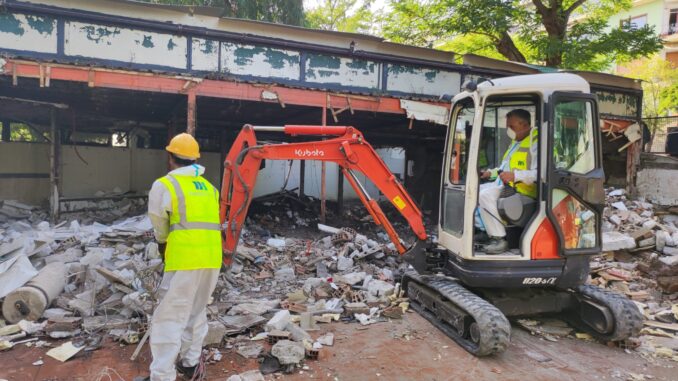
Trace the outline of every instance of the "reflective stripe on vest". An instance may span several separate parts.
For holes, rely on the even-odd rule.
[[[165,253],[165,271],[188,270],[211,268],[220,268],[222,260],[221,237],[221,231],[219,221],[219,212],[218,191],[206,180],[200,176],[168,175],[157,180],[166,185],[171,197],[172,211],[170,215],[170,232]]]
[[[529,170],[532,158],[530,149],[533,144],[538,144],[538,129],[533,129],[530,134],[530,136],[523,139],[516,150],[511,155],[509,159],[509,165],[510,171],[521,170]],[[536,183],[530,184],[525,184],[521,182],[515,184],[511,182],[508,184],[515,187],[517,192],[535,199],[537,196],[537,187]],[[504,160],[509,152],[508,150],[504,156]]]

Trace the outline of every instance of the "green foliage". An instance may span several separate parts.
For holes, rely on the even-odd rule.
[[[631,0],[567,0],[555,1],[533,0],[529,2],[522,0],[390,0],[392,12],[384,17],[383,34],[393,41],[431,47],[438,46],[453,49],[459,48],[458,53],[474,52],[494,58],[498,56],[517,62],[526,62],[570,69],[599,70],[606,68],[614,61],[626,61],[656,53],[661,47],[661,40],[651,26],[632,30],[629,26],[608,28],[608,19],[614,14],[631,6]]]
[[[641,79],[643,82],[643,117],[649,117],[668,116],[671,111],[678,111],[678,68],[674,67],[670,62],[657,55],[641,60],[635,61],[626,65],[627,72],[626,75],[633,78]]]
[[[305,16],[306,18],[306,26],[310,28],[345,32],[362,33],[370,33],[373,28],[375,17],[371,10],[372,0],[323,0],[320,5],[307,11]]]
[[[152,3],[161,4],[181,5],[192,6],[207,6],[223,8],[223,15],[227,17],[243,18],[247,19],[300,26],[304,23],[303,0],[140,0]]]
[[[21,123],[10,123],[6,128],[10,128],[10,141],[17,142],[40,142],[45,141],[44,135],[43,137],[35,130],[30,128],[27,124]],[[5,126],[3,123],[3,129]]]

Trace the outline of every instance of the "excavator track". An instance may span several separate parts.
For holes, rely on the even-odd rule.
[[[637,335],[643,327],[643,316],[635,304],[629,299],[622,295],[590,285],[581,285],[572,290],[580,301],[580,309],[568,315],[568,321],[577,328],[582,329],[597,339],[606,342],[624,340]],[[587,319],[586,316],[596,315],[596,313],[587,313],[593,308],[604,312],[597,314],[605,318],[592,318]]]
[[[470,353],[479,356],[487,356],[503,352],[508,346],[510,339],[510,323],[501,311],[488,302],[471,292],[455,281],[450,278],[437,276],[421,276],[415,273],[406,273],[403,277],[403,285],[410,300],[410,306]]]

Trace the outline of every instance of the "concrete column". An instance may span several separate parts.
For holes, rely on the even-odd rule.
[[[50,121],[51,132],[50,157],[50,215],[52,223],[56,223],[59,217],[59,160],[61,143],[60,145],[60,134],[56,124],[56,108],[51,108]]]
[[[187,127],[186,132],[191,135],[195,136],[196,122],[196,92],[193,90],[188,90],[187,114]]]
[[[299,193],[299,197],[302,198],[305,196],[305,165],[306,161],[305,160],[301,160],[299,161],[300,169],[300,180]]]
[[[2,141],[6,142],[10,141],[11,137],[10,121],[8,120],[2,120]]]
[[[344,200],[344,196],[343,192],[344,186],[344,177],[343,173],[340,167],[338,171],[337,194],[337,215],[340,216],[343,214]]]

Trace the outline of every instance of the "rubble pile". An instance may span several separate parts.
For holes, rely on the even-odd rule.
[[[270,220],[271,213],[250,216],[238,247],[233,266],[221,275],[208,311],[207,359],[213,362],[222,360],[221,350],[232,350],[242,357],[261,360],[261,374],[293,370],[305,360],[322,358],[323,352],[334,344],[334,334],[320,329],[320,325],[340,321],[369,325],[401,318],[409,306],[396,280],[407,267],[386,235],[365,236],[351,229],[312,224],[313,219],[291,211],[294,225],[304,227],[307,238],[287,238],[273,234],[262,221]],[[122,344],[142,345],[154,305],[158,302],[156,292],[162,276],[162,263],[149,219],[143,215],[117,220],[109,224],[97,222],[83,223],[73,218],[53,226],[42,219],[47,216],[38,209],[5,202],[0,211],[4,217],[0,221],[0,300],[2,304],[2,319],[0,323],[0,350],[20,345],[46,347],[47,355],[64,362],[79,353],[98,349],[107,341],[113,340]],[[90,212],[87,221],[110,218],[107,212]],[[259,379],[260,373],[233,375],[233,379]]]
[[[626,344],[634,347],[644,355],[671,358],[678,361],[678,209],[674,207],[665,209],[659,209],[642,199],[631,199],[623,189],[607,189],[607,204],[603,214],[603,253],[592,261],[590,283],[622,293],[634,301],[645,316],[645,327],[641,333],[641,337]]]

